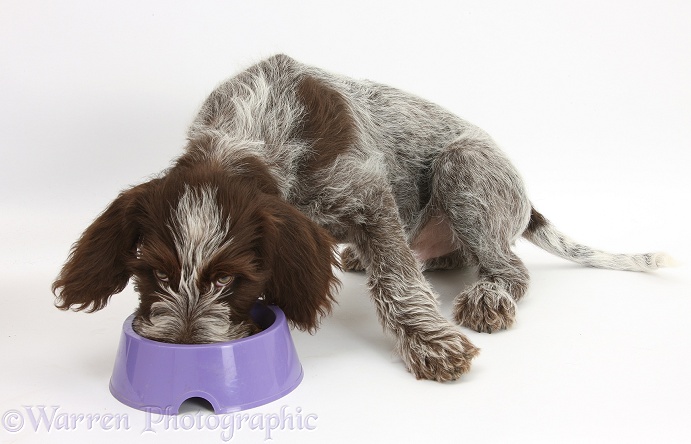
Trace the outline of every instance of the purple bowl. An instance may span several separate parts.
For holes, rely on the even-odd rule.
[[[216,414],[228,413],[256,407],[278,399],[295,389],[302,380],[303,373],[284,314],[278,307],[257,304],[252,311],[252,317],[263,330],[253,336],[226,342],[207,344],[172,344],[155,341],[139,336],[132,328],[133,314],[125,320],[110,383],[110,391],[115,398],[133,408],[160,414],[177,414],[182,403],[190,398],[196,397],[203,398],[211,404]]]

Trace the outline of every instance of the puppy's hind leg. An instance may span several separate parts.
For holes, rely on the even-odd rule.
[[[458,295],[454,302],[454,318],[460,324],[480,332],[491,333],[498,330],[505,329],[513,325],[516,313],[516,303],[525,292],[528,286],[529,279],[527,271],[521,261],[512,252],[508,251],[491,253],[484,257],[479,269],[479,280],[475,284]]]
[[[524,230],[529,218],[530,204],[526,196],[521,179],[508,161],[489,138],[477,137],[462,138],[449,147],[434,161],[433,197],[438,206],[444,210],[454,235],[477,258],[479,279],[475,284],[458,295],[454,302],[454,318],[460,324],[480,332],[491,332],[510,327],[515,319],[516,302],[526,293],[529,278],[527,270],[521,261],[510,249],[512,243]]]

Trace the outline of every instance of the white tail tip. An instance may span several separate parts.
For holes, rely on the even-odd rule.
[[[669,267],[674,267],[681,266],[679,262],[669,255],[665,253],[656,253],[654,256],[654,262],[658,268]]]

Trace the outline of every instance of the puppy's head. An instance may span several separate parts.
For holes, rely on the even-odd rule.
[[[164,176],[122,192],[86,230],[73,247],[69,257],[53,286],[57,308],[93,311],[102,309],[113,294],[123,291],[131,276],[141,299],[133,325],[138,334],[154,340],[176,343],[206,343],[229,340],[250,335],[258,329],[250,317],[250,309],[258,299],[280,306],[293,324],[304,330],[316,330],[320,316],[329,312],[333,299],[332,293],[338,282],[332,271],[337,265],[333,239],[321,228],[279,197],[277,191],[270,181],[262,180],[268,173],[245,168],[243,175],[230,175],[221,168],[205,165],[201,167],[176,167]]]

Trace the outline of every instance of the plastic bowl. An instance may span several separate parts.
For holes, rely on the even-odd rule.
[[[172,344],[155,341],[139,336],[132,328],[133,314],[125,320],[110,382],[110,390],[113,396],[121,402],[136,409],[162,414],[177,414],[182,403],[191,398],[203,398],[211,404],[216,414],[228,413],[256,407],[278,399],[289,393],[301,383],[303,373],[284,314],[278,307],[256,304],[252,311],[252,317],[263,330],[253,336],[226,342],[207,344]]]

